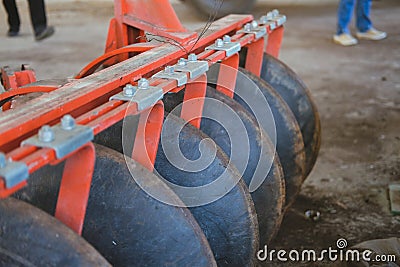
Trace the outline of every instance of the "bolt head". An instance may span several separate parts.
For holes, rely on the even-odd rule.
[[[49,125],[45,125],[39,130],[38,135],[38,137],[41,142],[47,142],[45,143],[52,142],[55,138],[54,133],[52,129]]]
[[[224,43],[231,43],[231,37],[229,35],[225,35],[223,38]]]
[[[264,15],[265,16],[261,16],[260,19],[260,23],[263,24],[267,24],[269,20],[268,16]]]
[[[251,29],[251,24],[250,23],[246,23],[244,26],[244,30],[246,31],[250,31]]]
[[[142,90],[144,90],[148,89],[150,85],[148,80],[144,78],[143,78],[139,80],[138,83],[138,88]]]
[[[279,16],[280,13],[279,10],[275,9],[271,11],[273,12],[272,13],[274,17]]]
[[[198,60],[197,55],[193,53],[191,53],[190,55],[189,53],[188,59],[190,62],[194,62]]]
[[[164,72],[169,74],[173,74],[175,70],[174,66],[166,66],[164,70]]]
[[[4,168],[6,165],[6,158],[4,153],[0,153],[0,168]]]
[[[132,97],[135,93],[136,92],[136,88],[132,85],[131,84],[127,84],[123,89],[123,95],[128,97]]]
[[[224,41],[221,39],[217,39],[215,42],[215,46],[220,48],[224,46]]]
[[[177,64],[180,66],[186,66],[187,62],[186,60],[187,59],[181,58],[179,59]]]
[[[75,122],[74,118],[70,115],[65,115],[61,120],[61,127],[65,130],[71,130],[75,128]]]
[[[251,28],[254,29],[255,29],[259,26],[257,21],[255,20],[254,19],[251,23]]]
[[[287,17],[285,15],[281,15],[278,20],[277,23],[278,25],[282,25],[287,21]]]
[[[280,13],[279,12],[277,9],[276,9],[272,10],[273,11],[267,13],[267,18],[269,21],[273,20],[278,16],[279,16]]]

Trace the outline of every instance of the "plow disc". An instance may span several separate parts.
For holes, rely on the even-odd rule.
[[[300,190],[302,183],[305,178],[305,171],[306,157],[304,151],[304,147],[303,138],[298,124],[290,109],[277,92],[270,86],[262,80],[248,71],[242,68],[240,70],[255,83],[269,104],[274,118],[277,134],[276,147],[277,153],[280,157],[285,179],[286,191],[286,207],[289,207],[295,200]],[[236,94],[233,98],[250,112],[252,112],[249,106]],[[239,78],[236,83],[236,88],[242,88],[241,80]]]
[[[28,267],[35,266],[111,266],[99,253],[82,238],[70,229],[55,219],[44,212],[28,204],[13,198],[10,198],[0,201],[0,266],[24,266]]]
[[[321,126],[318,111],[309,91],[297,74],[281,61],[273,56],[264,53],[260,78],[264,80],[274,88],[284,100],[290,108],[294,115],[299,125],[303,137],[306,156],[306,168],[305,177],[307,177],[311,171],[316,161],[321,143]]]
[[[177,266],[216,266],[214,258],[204,234],[193,217],[187,209],[171,206],[160,202],[147,195],[135,182],[131,175],[130,170],[133,176],[140,176],[154,189],[160,194],[178,204],[181,203],[178,197],[164,184],[155,176],[138,164],[131,160],[126,161],[123,155],[113,150],[97,145],[96,150],[96,163],[82,236],[97,249],[113,266],[166,266],[170,264]],[[58,184],[61,176],[62,166],[45,168],[35,174],[31,181],[32,186],[18,193],[18,197],[52,214],[56,201]]]
[[[205,205],[189,208],[208,238],[210,244],[219,266],[251,266],[255,261],[254,257],[259,244],[257,216],[248,189],[235,168],[229,164],[228,159],[224,153],[219,147],[215,147],[211,142],[203,142],[207,137],[194,127],[177,117],[170,115],[164,124],[163,133],[170,142],[178,142],[173,145],[180,150],[188,161],[192,161],[210,154],[216,149],[215,157],[205,169],[194,172],[182,170],[174,165],[174,159],[166,157],[165,148],[160,144],[155,165],[156,171],[165,179],[175,184],[191,188],[203,186],[212,183],[223,176],[229,182],[221,184],[221,187],[231,183],[236,185],[214,202]],[[207,197],[214,198],[212,191],[200,190],[200,195],[193,194],[189,197],[202,199]],[[171,136],[172,128],[181,128],[178,138]],[[182,194],[181,198],[185,200],[187,196]]]
[[[228,159],[224,153],[219,147],[215,147],[211,142],[203,141],[209,138],[197,129],[176,116],[170,114],[164,123],[163,132],[164,138],[168,140],[169,146],[173,146],[176,150],[183,154],[184,158],[190,162],[200,158],[205,155],[215,155],[203,170],[191,171],[186,171],[176,166],[175,155],[165,153],[165,147],[160,143],[155,164],[155,172],[174,188],[180,187],[193,188],[199,188],[199,191],[189,194],[179,188],[175,191],[182,201],[190,207],[189,209],[206,236],[219,266],[250,266],[254,261],[254,256],[259,243],[257,216],[248,190],[236,168],[229,164]],[[126,128],[122,132],[122,124],[120,123],[99,136],[96,141],[120,151],[133,151],[129,149],[135,145],[124,141],[124,150],[116,140],[125,132]],[[209,191],[200,188],[213,182],[222,176],[226,182],[220,185],[232,184],[233,189],[225,191],[220,191],[216,201],[203,205],[196,206],[194,202],[198,200],[205,202],[209,199],[215,199],[215,191]],[[123,126],[129,128],[128,132],[136,132],[138,119],[130,118],[129,122],[125,122]],[[234,203],[234,210],[228,203]]]
[[[240,170],[243,179],[248,187],[257,169],[258,164],[268,164],[270,159],[273,158],[271,167],[267,173],[264,173],[263,182],[259,188],[251,194],[257,213],[261,243],[267,243],[271,240],[278,230],[283,217],[283,210],[285,199],[285,192],[284,188],[285,184],[283,173],[279,158],[275,153],[273,147],[266,133],[264,133],[250,113],[235,101],[214,89],[209,87],[207,91],[203,114],[203,118],[199,129],[215,141],[215,142],[232,161],[235,166],[240,166],[246,163]],[[230,134],[243,131],[240,124],[244,125],[246,133],[246,140],[240,140],[249,142],[249,155],[242,153],[244,148],[239,148],[239,153],[232,158],[232,137]],[[173,113],[180,113],[180,107],[179,105],[182,101],[182,95],[168,95],[164,100],[166,110],[173,111]],[[234,120],[224,121],[222,126],[218,121],[216,114],[221,111],[224,104],[240,118],[240,123]],[[210,99],[218,100],[215,105]],[[218,119],[222,122],[222,117]]]

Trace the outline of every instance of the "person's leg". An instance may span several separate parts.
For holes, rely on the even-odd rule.
[[[351,20],[354,9],[355,0],[340,0],[339,6],[338,9],[338,19],[337,30],[336,34],[339,35],[345,33],[345,34],[349,34],[350,32],[348,27]]]
[[[356,25],[359,32],[365,32],[372,28],[372,23],[370,19],[371,0],[357,0],[356,15]]]
[[[358,0],[357,2],[356,13],[357,20],[356,24],[358,31],[356,35],[359,39],[376,40],[380,40],[384,39],[388,36],[385,32],[374,29],[370,18],[371,2],[373,1],[369,0]]]
[[[29,5],[31,17],[32,24],[35,34],[35,39],[38,41],[45,39],[54,34],[55,30],[52,26],[47,27],[47,20],[44,0],[29,0]]]
[[[20,27],[20,20],[16,4],[15,0],[3,0],[3,4],[5,8],[8,15],[9,33],[14,32],[17,34],[18,34]]]
[[[47,28],[47,20],[46,16],[44,0],[29,0],[29,6],[32,25],[35,33],[35,35],[37,35]]]

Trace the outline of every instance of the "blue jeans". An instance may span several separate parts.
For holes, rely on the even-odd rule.
[[[349,24],[351,20],[354,9],[356,3],[356,8],[355,12],[356,16],[356,25],[359,32],[366,32],[372,27],[372,23],[370,19],[371,0],[340,0],[338,11],[338,18],[337,33],[338,35],[344,33],[350,33],[349,28]]]

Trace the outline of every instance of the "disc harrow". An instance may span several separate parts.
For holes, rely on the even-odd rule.
[[[19,70],[2,68],[1,79],[6,91],[0,94],[0,264],[55,266],[206,266],[255,266],[257,251],[272,240],[278,231],[285,212],[295,200],[303,182],[314,166],[320,145],[320,124],[317,110],[309,92],[298,76],[278,59],[286,17],[275,10],[256,20],[250,15],[229,15],[217,21],[207,30],[189,31],[182,26],[168,1],[115,0],[115,15],[110,24],[105,53],[82,69],[73,79],[58,81],[37,81],[33,70],[25,65]],[[25,253],[27,246],[35,248]],[[34,247],[38,243],[46,245]]]

